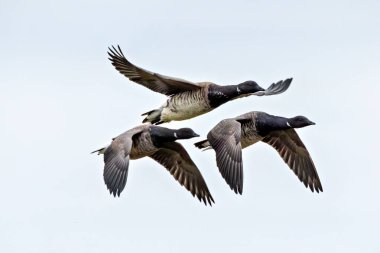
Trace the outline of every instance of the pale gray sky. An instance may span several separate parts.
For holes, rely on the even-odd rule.
[[[238,1],[58,1],[15,1],[0,2],[0,69],[1,169],[0,252],[287,252],[379,252],[380,174],[378,159],[379,127],[380,1]],[[245,171],[243,196],[238,196],[231,191],[218,172],[213,151],[201,152],[192,145],[198,138],[182,142],[203,174],[216,203],[212,208],[206,207],[195,199],[171,177],[167,171],[149,158],[131,162],[127,185],[120,198],[111,198],[102,180],[103,158],[88,153],[106,144],[116,135],[140,123],[143,118],[138,115],[162,104],[167,98],[127,80],[115,70],[107,59],[107,46],[120,44],[126,56],[135,64],[156,72],[195,81],[213,81],[220,84],[234,84],[247,80],[255,80],[264,87],[278,80],[290,77],[294,78],[291,88],[282,95],[263,98],[251,97],[233,101],[205,115],[187,121],[165,124],[166,128],[191,127],[204,138],[209,130],[222,119],[255,110],[283,116],[305,115],[318,125],[297,130],[316,163],[325,193],[313,194],[301,184],[273,149],[261,143],[243,151]]]

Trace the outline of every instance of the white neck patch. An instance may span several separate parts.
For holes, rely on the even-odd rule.
[[[292,126],[288,123],[290,122],[285,123],[288,124],[286,125],[290,127]]]
[[[178,138],[176,132],[174,132],[174,137],[177,138]]]
[[[237,85],[237,91],[240,95],[241,91]]]

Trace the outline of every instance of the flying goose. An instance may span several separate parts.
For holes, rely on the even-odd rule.
[[[261,96],[275,95],[286,91],[290,85],[292,78],[272,84],[266,90],[253,81],[248,81],[235,85],[227,85],[223,86],[208,82],[193,83],[182,79],[166,76],[146,70],[134,65],[126,59],[120,47],[111,47],[108,53],[113,66],[122,74],[132,81],[142,85],[149,89],[163,94],[169,97],[165,103],[157,109],[141,114],[146,116],[142,123],[149,122],[157,125],[165,122],[185,120],[201,115],[210,111],[231,100],[238,98],[252,95]]]
[[[214,149],[216,153],[216,162],[220,172],[223,177],[232,190],[236,193],[242,194],[243,186],[243,174],[242,149],[261,141],[270,145],[277,151],[284,161],[298,177],[300,181],[304,183],[305,187],[309,187],[313,193],[315,189],[318,192],[323,190],[317,171],[310,155],[306,148],[294,129],[316,124],[303,116],[297,116],[292,118],[288,118],[275,116],[262,112],[253,111],[234,118],[221,120],[208,134],[206,140],[195,143],[195,146],[203,150]]]
[[[211,205],[214,201],[200,172],[182,145],[175,140],[180,139],[187,139],[200,136],[189,128],[183,128],[176,130],[157,126],[149,124],[143,124],[127,131],[114,138],[109,146],[100,149],[92,152],[93,153],[104,154],[104,170],[103,175],[106,186],[111,194],[119,196],[126,184],[129,164],[129,160],[139,159],[147,156],[155,160],[167,169],[173,176],[176,180],[201,201],[207,205],[207,203]]]

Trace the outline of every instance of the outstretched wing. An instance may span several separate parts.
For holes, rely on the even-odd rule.
[[[318,192],[323,190],[319,177],[314,164],[310,155],[303,143],[294,129],[286,129],[288,130],[274,131],[272,132],[261,141],[265,142],[275,148],[282,158],[298,177],[300,181],[304,183],[305,187],[309,187],[314,193],[314,189]]]
[[[195,196],[201,201],[203,201],[207,206],[207,201],[211,206],[214,201],[209,191],[205,181],[197,167],[192,160],[182,145],[176,142],[169,142],[163,144],[162,148],[150,156],[153,159],[165,167],[173,176],[176,180]]]
[[[119,196],[125,187],[127,179],[128,174],[129,160],[129,156],[132,146],[132,137],[137,134],[139,134],[144,130],[141,128],[134,128],[124,133],[113,139],[112,143],[104,151],[104,168],[103,175],[104,181],[107,187],[111,194]]]
[[[131,80],[148,88],[156,92],[164,94],[168,96],[182,92],[200,89],[201,87],[194,83],[181,79],[162,75],[148,71],[134,65],[127,60],[123,54],[119,46],[116,48],[112,46],[109,50],[108,55],[110,56],[109,60],[111,61],[113,66],[122,74]]]
[[[242,194],[243,188],[243,172],[242,153],[242,149],[240,140],[241,136],[241,124],[233,119],[227,119],[220,122],[208,133],[207,137],[212,147],[216,153],[216,159],[219,170],[225,180],[232,190],[236,193]]]

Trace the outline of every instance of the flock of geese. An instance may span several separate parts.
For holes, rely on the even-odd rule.
[[[151,72],[134,65],[126,59],[119,46],[109,48],[109,60],[116,69],[130,80],[156,92],[162,93],[168,97],[164,104],[158,108],[142,114],[146,116],[142,124],[127,131],[114,138],[108,146],[92,152],[104,155],[104,168],[103,177],[109,192],[115,196],[120,196],[126,184],[130,160],[139,159],[147,156],[155,160],[167,169],[175,179],[202,202],[211,206],[214,200],[201,173],[185,149],[177,140],[199,137],[191,128],[169,129],[158,125],[172,121],[186,120],[211,111],[225,103],[238,98],[252,95],[259,96],[266,96],[279,94],[287,90],[293,79],[288,79],[274,83],[266,89],[262,88],[255,81],[248,81],[235,85],[218,85],[211,82],[202,82],[196,83]],[[314,191],[322,193],[323,189],[314,164],[308,151],[294,129],[316,124],[303,116],[298,116],[290,118],[275,116],[264,112],[252,111],[236,117],[222,120],[213,128],[209,132],[205,140],[195,143],[196,147],[203,150],[214,149],[216,156],[216,164],[222,176],[230,187],[235,193],[242,194],[243,188],[243,174],[242,149],[261,141],[270,145],[277,151],[284,161],[304,185]]]

